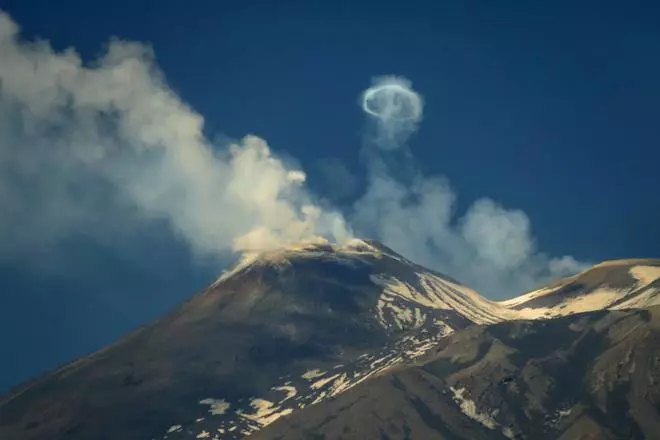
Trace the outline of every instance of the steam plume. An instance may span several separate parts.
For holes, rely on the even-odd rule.
[[[289,167],[274,155],[264,140],[254,136],[248,136],[230,145],[212,145],[203,134],[203,117],[192,110],[169,88],[155,64],[151,48],[140,44],[111,40],[106,55],[86,66],[72,48],[57,54],[45,41],[31,42],[20,41],[18,26],[5,14],[0,13],[0,237],[4,257],[39,246],[50,246],[78,232],[128,228],[124,219],[136,213],[144,221],[163,219],[201,255],[218,255],[231,250],[268,249],[319,234],[341,241],[350,234],[341,215],[320,206],[304,188],[305,173]]]
[[[451,275],[491,297],[505,297],[512,296],[554,278],[575,273],[586,266],[569,256],[550,258],[536,250],[529,219],[523,211],[508,210],[489,198],[478,199],[461,218],[457,218],[455,210],[456,196],[445,178],[438,176],[428,177],[418,171],[407,144],[422,117],[423,98],[412,89],[410,81],[400,77],[383,77],[375,80],[374,84],[361,95],[361,105],[368,119],[367,132],[376,129],[375,133],[366,137],[363,154],[367,161],[368,185],[365,194],[354,204],[353,223],[358,232],[376,237],[412,260]]]
[[[145,45],[112,39],[104,56],[87,65],[73,49],[56,52],[45,41],[22,42],[17,25],[5,14],[0,13],[0,244],[0,260],[55,245],[84,231],[110,243],[134,222],[144,224],[163,219],[199,255],[219,256],[231,251],[272,249],[319,235],[334,241],[342,241],[353,235],[343,214],[321,203],[305,188],[306,173],[279,160],[263,139],[251,135],[228,145],[214,145],[203,134],[203,117],[188,107],[168,86],[155,64],[153,52]],[[445,272],[491,296],[510,296],[550,278],[580,269],[582,265],[570,257],[550,258],[536,251],[528,217],[522,211],[508,210],[488,198],[479,200],[462,216],[456,219],[454,194],[445,178],[418,173],[407,142],[417,129],[423,114],[423,99],[405,78],[396,77],[378,78],[362,95],[360,103],[368,118],[367,134],[362,154],[367,166],[368,186],[351,209],[350,222],[363,235],[374,236],[417,262]]]

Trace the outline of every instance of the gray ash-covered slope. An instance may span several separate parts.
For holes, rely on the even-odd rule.
[[[389,371],[351,389],[332,400],[325,401],[279,420],[254,435],[255,440],[290,439],[550,439],[660,439],[660,306],[645,309],[621,311],[599,311],[548,320],[505,322],[489,326],[473,326],[446,337],[415,366],[405,366]]]
[[[411,263],[378,243],[356,240],[342,247],[325,244],[309,244],[245,258],[219,280],[161,319],[143,327],[115,343],[9,392],[0,401],[0,430],[3,439],[66,439],[241,438],[296,410],[339,394],[386,369],[413,361],[445,335],[474,323],[485,324],[509,318],[510,310],[489,301],[451,279]]]

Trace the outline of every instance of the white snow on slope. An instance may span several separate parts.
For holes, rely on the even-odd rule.
[[[535,299],[551,294],[556,291],[563,287],[563,284],[557,286],[541,288],[521,295],[510,299],[498,302],[499,305],[508,308],[512,308],[521,304],[523,304]]]
[[[225,413],[231,406],[226,400],[222,399],[205,398],[205,399],[199,401],[199,403],[205,405],[209,405],[209,412],[213,415],[221,415]]]
[[[576,296],[558,297],[555,305],[546,307],[533,305],[532,301],[558,294],[559,290],[573,282],[578,282],[581,274],[565,279],[563,283],[554,285],[549,288],[542,288],[509,300],[499,302],[498,304],[507,308],[519,307],[516,313],[518,319],[530,319],[549,318],[584,312],[606,309],[623,309],[639,307],[646,307],[660,304],[660,289],[648,286],[660,278],[660,266],[635,265],[627,269],[631,276],[636,281],[625,287],[616,289],[606,285],[598,286],[593,290],[583,292]],[[614,269],[626,263],[625,261],[604,262],[593,267]],[[530,302],[530,307],[520,307]]]
[[[298,410],[338,395],[370,378],[383,373],[395,366],[415,359],[436,345],[443,336],[421,331],[417,334],[405,336],[384,347],[381,351],[365,353],[348,363],[337,365],[324,371],[318,368],[301,372],[295,376],[284,376],[280,378],[283,384],[273,386],[265,396],[250,398],[246,404],[230,402],[220,398],[205,398],[198,402],[209,406],[213,409],[221,406],[222,411],[216,411],[201,424],[175,425],[175,429],[167,432],[162,438],[168,440],[204,436],[199,438],[237,439],[245,438],[280,418]],[[181,436],[173,437],[178,432]]]
[[[466,388],[459,388],[449,387],[453,394],[453,399],[460,407],[463,413],[473,420],[477,421],[484,426],[492,430],[497,426],[497,423],[490,414],[482,413],[478,411],[475,402],[465,396]]]
[[[325,373],[318,369],[312,369],[314,370],[309,370],[302,375],[302,378],[311,380],[317,377],[323,376]]]
[[[282,416],[290,414],[294,410],[290,408],[283,408],[277,404],[264,399],[256,398],[251,400],[250,404],[255,410],[251,413],[238,413],[245,419],[256,422],[261,427],[269,425]],[[287,400],[285,398],[281,403]]]
[[[429,272],[419,271],[420,267],[392,251],[360,239],[352,239],[344,243],[336,244],[318,236],[305,242],[291,245],[286,248],[274,251],[245,253],[236,265],[217,279],[213,287],[252,266],[260,264],[286,264],[293,258],[316,258],[333,259],[350,265],[365,257],[388,258],[409,267],[416,276],[416,288],[391,274],[372,274],[371,281],[384,289],[374,311],[379,322],[386,327],[393,326],[400,330],[419,328],[427,318],[424,308],[454,311],[478,325],[514,319],[530,319],[547,318],[611,307],[624,296],[642,288],[660,278],[660,266],[642,264],[643,260],[619,260],[603,262],[585,271],[565,279],[563,283],[538,289],[504,301],[489,301],[471,289]],[[536,299],[551,295],[589,270],[615,268],[630,265],[630,275],[639,282],[634,289],[616,290],[604,286],[578,298],[572,298],[553,307],[531,307],[516,311],[515,308]],[[655,290],[648,290],[646,299],[640,298],[626,302],[631,306],[647,305],[646,300],[656,303]]]
[[[563,302],[556,306],[550,307],[532,307],[519,309],[517,312],[519,319],[534,319],[555,317],[591,311],[606,309],[623,296],[629,292],[629,290],[622,290],[607,288],[600,288],[585,295],[581,295]]]
[[[371,275],[370,280],[383,289],[377,303],[375,313],[378,321],[386,328],[394,326],[401,330],[420,328],[426,320],[430,310],[436,310],[456,313],[474,323],[481,324],[487,324],[515,318],[515,312],[482,297],[474,291],[468,288],[439,277],[431,273],[418,273],[414,272],[408,275],[415,277],[415,283],[418,288],[392,275],[385,274]],[[447,324],[441,321],[435,324],[446,333]]]
[[[384,267],[384,273],[373,272],[370,276],[371,283],[379,287],[372,311],[377,321],[387,330],[400,334],[396,344],[380,352],[365,353],[354,362],[323,369],[315,368],[299,371],[293,381],[270,388],[284,394],[277,397],[267,393],[232,407],[232,412],[221,413],[222,422],[213,427],[223,438],[242,438],[292,412],[340,394],[366,380],[405,362],[409,362],[425,354],[436,345],[439,339],[453,332],[454,322],[465,325],[461,318],[476,324],[487,324],[516,319],[541,319],[606,308],[622,308],[644,306],[660,302],[658,289],[648,286],[660,277],[660,267],[642,264],[631,265],[629,271],[634,280],[628,288],[618,290],[603,284],[584,294],[565,295],[558,291],[580,277],[585,272],[563,280],[558,284],[539,289],[509,300],[497,302],[487,300],[474,291],[433,272],[427,271],[388,250],[361,240],[354,240],[341,246],[317,241],[299,245],[280,251],[247,255],[231,270],[220,277],[216,284],[248,270],[253,265],[273,265],[284,268],[297,258],[312,258],[322,257],[323,261],[337,261],[346,265],[358,267],[356,263],[375,262],[374,267]],[[500,429],[505,436],[513,436],[509,429],[497,425],[495,412],[486,409],[478,410],[476,403],[466,397],[466,389],[452,389],[454,399],[464,412],[490,429]],[[546,307],[535,307],[532,302],[545,297],[551,299]],[[381,266],[380,260],[388,263]]]
[[[333,259],[349,265],[354,264],[365,257],[394,260],[411,270],[403,277],[387,273],[375,273],[370,276],[372,282],[383,289],[373,310],[376,318],[385,328],[403,331],[419,328],[434,318],[429,314],[429,310],[442,310],[456,313],[476,324],[486,324],[515,319],[542,319],[607,308],[636,307],[660,302],[653,289],[646,292],[644,297],[621,301],[624,297],[660,278],[660,267],[634,263],[635,259],[601,263],[593,268],[605,268],[631,264],[630,273],[639,283],[624,290],[615,290],[605,285],[586,294],[568,298],[550,307],[536,307],[532,305],[514,310],[527,303],[554,294],[563,287],[589,270],[565,279],[563,283],[539,289],[505,301],[489,301],[471,289],[428,271],[421,271],[420,267],[393,252],[357,238],[341,244],[333,244],[320,237],[276,251],[246,253],[236,265],[217,280],[214,285],[246,270],[251,266],[260,264],[285,265],[295,258],[316,258]],[[446,323],[438,322],[442,328]]]
[[[638,280],[639,284],[643,285],[647,285],[655,281],[660,278],[660,266],[645,266],[641,265],[639,266],[635,266],[630,269],[630,274]]]
[[[464,388],[459,388],[449,387],[453,394],[453,399],[459,406],[464,414],[470,418],[478,422],[485,427],[492,430],[498,429],[499,425],[494,417],[498,414],[499,409],[495,409],[490,413],[479,411],[474,401],[470,399],[465,395],[467,390]],[[502,427],[502,434],[509,438],[514,438],[513,433],[509,427]]]
[[[637,291],[635,295],[611,307],[613,309],[621,309],[640,308],[660,305],[660,288],[655,288],[647,286]]]

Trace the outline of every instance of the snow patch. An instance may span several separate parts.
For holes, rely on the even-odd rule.
[[[651,283],[660,278],[660,266],[643,266],[635,266],[629,269],[629,272],[640,284],[645,286]]]
[[[167,431],[167,433],[180,432],[182,429],[182,425],[172,425]]]
[[[275,387],[271,388],[276,391],[282,391],[287,393],[286,397],[282,400],[284,401],[288,400],[296,396],[297,392],[296,388],[292,386],[288,385],[284,385],[284,386]]]
[[[618,309],[643,308],[658,305],[660,305],[660,289],[656,289],[649,286],[640,289],[628,299],[611,308]]]
[[[317,369],[312,369],[314,370],[309,370],[304,373],[301,377],[305,379],[310,380],[319,377],[323,376],[327,373]]]
[[[426,317],[422,308],[453,311],[478,324],[488,324],[514,318],[516,313],[496,303],[489,301],[470,289],[430,273],[413,273],[417,279],[414,285],[403,281],[394,276],[390,276],[385,274],[371,275],[370,278],[373,283],[382,288],[382,292],[378,300],[376,308],[376,319],[387,329],[392,324],[400,329],[417,328],[425,323]],[[392,318],[392,322],[388,322],[388,313]]]
[[[437,339],[432,339],[428,341],[421,341],[411,338],[411,342],[413,342],[413,346],[405,350],[405,355],[410,358],[414,359],[423,355],[426,353],[438,343]]]
[[[231,407],[230,403],[223,399],[205,398],[207,399],[200,400],[198,404],[208,405],[210,406],[209,411],[212,415],[223,415]]]
[[[259,398],[250,400],[250,406],[256,410],[252,413],[237,412],[242,418],[256,422],[260,427],[264,427],[272,423],[281,417],[292,413],[294,409],[288,408],[282,409],[281,407],[270,401]]]
[[[561,419],[561,417],[565,417],[571,414],[572,410],[571,408],[569,408],[562,410],[558,410],[558,415]]]
[[[311,385],[311,389],[316,390],[320,389],[321,388],[338,377],[340,376],[340,374],[336,374],[334,375],[333,375],[315,382]]]
[[[336,380],[334,380],[332,385],[329,390],[330,396],[335,396],[346,390],[351,387],[351,384],[348,377],[346,373],[344,373]]]
[[[616,289],[603,285],[596,289],[574,297],[558,298],[560,303],[551,307],[526,307],[517,311],[518,319],[537,319],[558,317],[578,313],[606,309],[622,309],[648,306],[660,304],[660,299],[657,295],[660,289],[654,289],[647,286],[660,278],[660,266],[655,266],[640,264],[634,265],[632,260],[604,262],[593,267],[617,267],[623,264],[633,264],[628,270],[629,274],[637,281],[626,288]],[[579,274],[565,279],[559,284],[549,287],[542,288],[511,299],[499,302],[500,306],[511,309],[522,306],[536,299],[551,295],[573,282],[579,281],[580,274],[590,271],[590,269]]]
[[[516,297],[506,300],[498,302],[498,304],[504,307],[508,308],[512,308],[521,304],[523,304],[535,299],[543,296],[548,295],[564,287],[563,283],[562,285],[551,287],[550,288],[546,287],[532,291]]]
[[[564,316],[584,312],[600,310],[607,308],[630,292],[630,289],[621,290],[603,287],[582,295],[567,299],[558,305],[551,307],[539,307],[535,308],[529,307],[518,310],[518,315],[520,319],[536,319],[546,317],[553,317]]]
[[[453,400],[458,403],[463,413],[470,418],[480,423],[484,426],[492,430],[498,426],[492,415],[485,413],[479,412],[474,401],[464,396],[466,389],[464,388],[454,388],[453,386],[449,388],[453,394]]]
[[[515,437],[515,433],[514,432],[511,428],[507,427],[503,427],[502,430],[502,434],[506,437],[512,439],[516,438]]]

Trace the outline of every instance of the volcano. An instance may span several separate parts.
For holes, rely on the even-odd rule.
[[[0,431],[2,439],[127,439],[330,438],[652,438],[660,429],[660,356],[660,260],[624,260],[607,262],[514,299],[500,302],[490,301],[453,278],[418,265],[376,241],[355,239],[341,246],[322,242],[305,243],[274,251],[245,255],[208,287],[160,319],[138,329],[117,342],[14,389],[0,399]]]

